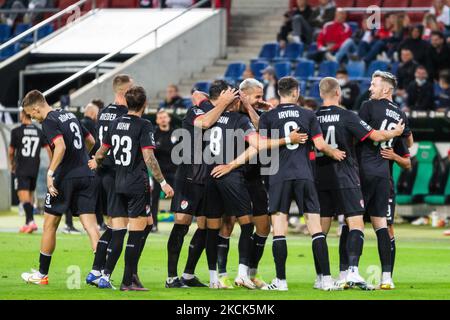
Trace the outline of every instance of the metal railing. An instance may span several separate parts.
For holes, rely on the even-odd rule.
[[[383,13],[388,12],[426,12],[430,10],[430,7],[380,7],[376,9]],[[362,12],[373,13],[373,10],[370,10],[371,6],[367,7],[345,7],[341,8],[345,11],[350,12]]]
[[[104,56],[83,69],[44,92],[44,96],[47,96],[53,93],[87,73],[93,69],[99,67],[99,65],[109,60],[131,46],[143,39],[155,33],[155,48],[158,48],[158,30],[165,26],[194,9],[206,3],[209,0],[202,0],[188,8],[184,10],[179,14],[155,28],[149,31],[130,42],[126,45]],[[216,9],[215,2],[216,1],[212,1],[212,9]],[[96,73],[96,82],[98,79],[98,73]]]
[[[48,18],[44,20],[22,33],[0,45],[0,51],[24,39],[29,35],[33,34],[33,41],[32,45],[35,47],[38,40],[38,30],[43,27],[55,21],[56,20],[60,20],[65,15],[80,7],[86,3],[90,2],[92,3],[92,7],[90,12],[95,12],[96,6],[96,0],[81,0],[76,3],[62,10]]]

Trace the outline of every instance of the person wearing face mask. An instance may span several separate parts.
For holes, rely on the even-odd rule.
[[[418,66],[415,71],[415,80],[410,83],[407,89],[407,107],[409,110],[420,111],[430,110],[434,110],[435,106],[434,99],[434,92],[433,83],[428,80],[428,72],[424,66]]]
[[[336,79],[340,86],[342,95],[341,98],[341,105],[350,110],[355,109],[355,104],[356,100],[360,93],[359,86],[355,83],[349,80],[348,72],[344,69],[337,70]]]

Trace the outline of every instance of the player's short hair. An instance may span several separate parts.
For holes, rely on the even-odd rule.
[[[371,79],[379,77],[384,82],[388,84],[394,89],[397,87],[397,81],[396,77],[392,73],[384,71],[378,70],[376,70],[373,74]]]
[[[332,94],[337,90],[340,88],[339,82],[338,82],[336,78],[332,77],[325,77],[320,81],[319,86],[320,95],[323,96],[328,96]]]
[[[248,78],[244,80],[243,80],[239,86],[239,89],[243,91],[255,88],[258,88],[256,87],[263,89],[264,87],[264,85],[259,81],[253,78]]]
[[[177,85],[173,84],[169,84],[167,88],[171,88],[175,89],[176,92],[180,91],[179,90]]]
[[[98,110],[100,110],[104,108],[104,104],[103,100],[99,99],[94,99],[90,102],[95,105],[100,109]]]
[[[22,102],[22,107],[29,107],[33,106],[37,104],[46,104],[46,100],[44,96],[40,91],[36,90],[31,90],[33,91],[28,92],[24,98]]]
[[[22,117],[27,118],[25,119],[31,120],[31,116],[25,112],[25,111],[22,107],[21,110],[20,108]]]
[[[278,82],[278,89],[279,95],[283,97],[291,95],[294,90],[298,90],[300,93],[299,82],[293,77],[288,76],[281,78]]]
[[[140,86],[134,86],[127,90],[125,94],[125,98],[127,103],[128,109],[132,111],[138,111],[142,110],[145,106],[146,105],[147,97],[146,92],[144,88]]]
[[[131,78],[129,75],[123,74],[118,74],[120,75],[116,75],[113,79],[113,88],[114,92],[118,92],[124,84],[128,84],[131,82]]]
[[[209,96],[211,100],[215,100],[218,99],[222,91],[227,90],[230,86],[226,81],[222,80],[215,80],[211,85],[209,91]]]

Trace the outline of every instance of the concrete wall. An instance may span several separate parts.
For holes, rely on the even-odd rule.
[[[158,48],[135,56],[111,72],[104,75],[95,81],[81,88],[71,96],[71,105],[76,106],[82,106],[88,103],[92,98],[100,98],[109,103],[113,99],[112,88],[112,78],[119,73],[131,74],[137,84],[144,86],[149,96],[154,98],[158,91],[164,90],[169,83],[178,83],[181,77],[190,77],[192,73],[199,72],[205,67],[212,64],[215,59],[226,56],[226,19],[224,10],[219,11],[203,22],[187,30],[181,35],[169,41]]]

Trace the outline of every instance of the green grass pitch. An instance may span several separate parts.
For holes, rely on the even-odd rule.
[[[56,252],[53,257],[49,277],[49,285],[41,287],[24,283],[20,277],[21,272],[37,267],[40,241],[40,234],[22,235],[15,232],[0,232],[0,299],[163,299],[186,300],[194,299],[205,300],[213,299],[228,300],[281,299],[386,299],[450,299],[450,238],[442,236],[442,229],[432,229],[428,227],[397,226],[397,255],[394,279],[397,289],[390,291],[363,292],[358,289],[335,292],[323,292],[312,289],[312,285],[315,278],[310,237],[294,235],[288,235],[288,248],[287,275],[289,287],[289,292],[276,292],[252,291],[241,288],[217,291],[209,289],[164,289],[164,282],[166,275],[166,246],[171,224],[163,223],[159,233],[150,235],[140,263],[140,278],[150,291],[146,293],[123,293],[118,290],[101,290],[85,285],[84,279],[90,269],[93,255],[89,248],[89,243],[86,235],[64,235],[58,232]],[[361,274],[369,280],[376,278],[379,262],[376,241],[373,231],[368,229],[360,269]],[[260,267],[260,273],[267,282],[274,278],[274,265],[271,250],[271,241],[269,238]],[[338,241],[334,227],[328,239],[332,272],[335,277],[338,273]],[[234,276],[237,271],[237,229],[232,239],[228,267],[230,276]],[[205,253],[197,266],[197,273],[201,280],[208,281],[208,275]],[[114,284],[119,287],[124,264],[123,254],[113,275]],[[186,237],[179,265],[179,273],[183,270],[186,259],[187,249],[192,232]],[[0,217],[0,230],[3,222],[8,217]]]

